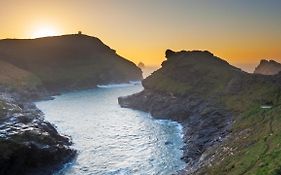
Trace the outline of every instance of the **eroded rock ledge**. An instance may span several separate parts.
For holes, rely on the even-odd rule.
[[[149,90],[145,90],[140,93],[125,97],[118,98],[119,104],[123,107],[139,110],[151,113],[151,115],[157,118],[175,120],[181,123],[184,128],[184,137],[185,147],[183,148],[184,152],[182,159],[188,164],[187,167],[193,168],[188,170],[191,172],[199,168],[204,160],[202,156],[206,149],[222,141],[228,134],[230,130],[232,119],[231,113],[230,113],[222,108],[200,98],[195,96],[178,96],[158,92],[153,92]]]
[[[39,174],[46,175],[51,174],[63,164],[71,159],[76,155],[76,151],[70,148],[71,140],[66,136],[60,135],[52,124],[44,120],[43,115],[32,103],[16,100],[8,94],[2,93],[0,99],[0,104],[1,108],[0,113],[0,162],[0,174]]]

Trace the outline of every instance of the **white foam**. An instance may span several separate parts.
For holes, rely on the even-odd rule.
[[[262,104],[261,109],[271,109],[273,107],[268,105],[267,105],[263,105]]]
[[[141,81],[131,81],[128,83],[114,84],[99,85],[96,86],[99,88],[117,88],[128,87],[138,85],[142,84],[141,83]]]
[[[155,121],[160,124],[163,125],[172,125],[176,126],[176,127],[181,138],[185,137],[184,136],[183,132],[183,128],[182,124],[176,121],[164,119],[156,119]]]

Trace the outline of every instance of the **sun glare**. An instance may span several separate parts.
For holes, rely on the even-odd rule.
[[[58,32],[54,27],[50,26],[41,26],[39,27],[35,30],[34,31],[32,34],[32,37],[35,38],[45,37],[49,36],[53,36],[58,35]]]

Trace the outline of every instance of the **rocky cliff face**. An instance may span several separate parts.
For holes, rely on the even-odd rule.
[[[199,166],[198,162],[203,152],[213,145],[221,143],[225,136],[229,133],[232,120],[232,114],[219,105],[215,105],[211,102],[198,97],[199,96],[193,95],[183,96],[149,90],[146,90],[128,97],[121,97],[118,99],[119,103],[122,107],[127,107],[151,113],[152,116],[156,118],[177,120],[182,123],[184,128],[184,139],[185,145],[184,150],[184,154],[182,158],[189,166],[195,168]]]
[[[261,60],[259,65],[255,68],[254,72],[255,74],[272,75],[278,74],[281,70],[281,64],[273,60]]]
[[[246,73],[231,65],[207,51],[185,51],[175,52],[167,49],[166,54],[167,60],[162,63],[162,67],[142,82],[145,89],[141,92],[127,97],[122,97],[118,98],[120,106],[132,108],[149,112],[155,117],[160,118],[167,118],[179,121],[183,124],[186,144],[183,158],[188,164],[186,168],[179,174],[237,174],[254,172],[253,174],[267,169],[273,172],[277,171],[281,164],[275,164],[274,160],[268,161],[264,154],[271,154],[281,149],[269,150],[263,150],[257,151],[257,157],[253,157],[245,153],[254,151],[258,146],[265,147],[269,144],[267,141],[263,142],[264,136],[270,132],[266,129],[271,122],[279,120],[277,115],[278,107],[281,102],[279,95],[281,91],[278,82],[278,76],[271,77],[260,75],[254,75]],[[274,111],[261,109],[262,104],[271,104]],[[267,164],[262,168],[257,165],[261,160]],[[276,129],[276,135],[270,139],[278,139],[280,135]],[[253,159],[250,165],[248,159]],[[256,127],[260,128],[260,132],[258,132]],[[270,117],[265,119],[265,114]]]
[[[33,104],[20,101],[14,97],[2,93],[0,96],[0,167],[0,174],[40,174],[45,175],[51,174],[64,163],[68,161],[75,156],[75,151],[70,148],[71,143],[68,137],[60,135],[52,125],[46,121],[45,122],[42,114]]]
[[[58,169],[64,163],[68,161],[75,156],[75,151],[70,148],[71,143],[68,137],[60,135],[51,124],[44,120],[43,114],[29,101],[33,99],[37,99],[47,95],[40,79],[32,73],[15,66],[5,61],[0,61],[0,168],[0,174],[38,174],[47,175],[52,174],[54,170]]]
[[[116,52],[104,44],[97,38],[79,34],[76,35],[68,35],[27,40],[28,39],[8,39],[0,41],[0,59],[5,61],[19,68],[32,73],[39,78],[46,89],[58,91],[94,87],[98,84],[114,83],[127,82],[131,80],[142,80],[141,70],[133,63],[116,54]]]

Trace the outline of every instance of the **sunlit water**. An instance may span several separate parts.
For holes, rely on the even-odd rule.
[[[167,175],[172,174],[183,168],[185,164],[180,159],[182,155],[181,147],[184,145],[181,138],[181,127],[178,123],[166,120],[155,120],[147,113],[129,109],[120,108],[117,102],[117,97],[128,95],[142,90],[141,85],[132,85],[108,86],[101,86],[95,89],[64,94],[56,97],[55,100],[49,101],[38,102],[37,105],[45,114],[47,120],[56,125],[59,132],[71,136],[74,144],[73,148],[78,150],[78,156],[72,163],[57,174],[78,175],[112,175],[119,174],[154,175],[152,174]]]

